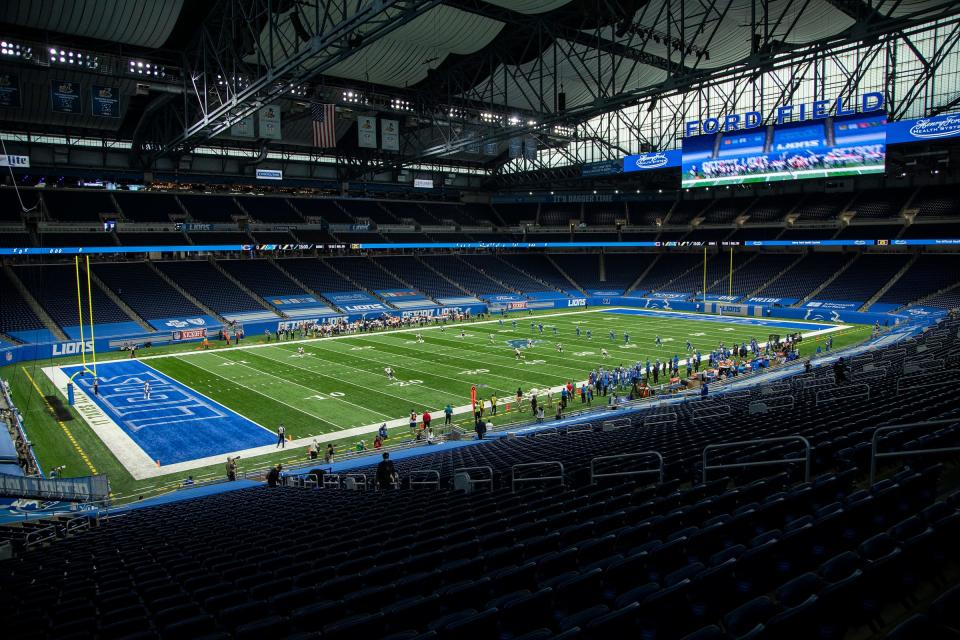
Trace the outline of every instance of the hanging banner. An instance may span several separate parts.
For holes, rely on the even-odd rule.
[[[51,80],[51,86],[50,90],[52,111],[56,113],[61,113],[75,115],[80,115],[83,113],[82,106],[82,88],[80,83],[76,82],[56,80]]]
[[[528,160],[535,160],[537,156],[537,152],[538,144],[536,139],[532,136],[527,136],[523,141],[524,146],[523,151],[524,158]]]
[[[263,169],[257,168],[255,174],[256,179],[267,180],[283,180],[283,174],[282,170],[268,169]]]
[[[91,114],[99,117],[120,118],[120,105],[119,88],[106,86],[92,85],[91,90]]]
[[[371,116],[358,116],[358,146],[362,148],[368,148],[377,149],[376,118]]]
[[[660,152],[652,152],[626,156],[623,160],[622,172],[628,172],[645,171],[673,167],[677,167],[681,165],[681,150],[668,150]]]
[[[522,139],[517,137],[509,139],[508,155],[510,159],[518,158],[522,156]]]
[[[272,104],[263,107],[258,113],[259,125],[259,137],[268,139],[279,140],[282,138],[281,127],[281,114],[280,105]]]
[[[254,138],[254,118],[252,114],[241,119],[232,125],[230,129],[230,135],[235,137],[250,138]]]
[[[886,126],[887,130],[886,137],[887,144],[907,143],[956,137],[960,137],[960,114],[948,114],[918,119],[888,122]]]
[[[19,74],[14,73],[4,72],[0,72],[0,107],[5,108],[17,108],[21,107],[21,100]]]
[[[483,145],[483,154],[487,156],[496,156],[498,152],[498,146],[496,142],[488,142]]]
[[[395,120],[387,120],[385,119],[381,121],[381,148],[386,151],[399,151],[399,123]]]

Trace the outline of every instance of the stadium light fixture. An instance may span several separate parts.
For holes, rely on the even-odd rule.
[[[74,66],[91,69],[97,69],[99,66],[99,57],[91,54],[78,51],[61,49],[54,47],[50,47],[48,51],[48,56],[50,64],[62,64],[68,66]]]
[[[167,75],[165,69],[154,63],[148,61],[131,59],[128,62],[128,70],[129,74],[163,78]]]
[[[403,99],[395,98],[390,101],[391,109],[398,111],[413,111],[413,108],[410,102]]]
[[[360,92],[350,91],[343,91],[342,94],[342,100],[345,102],[357,104],[366,102],[364,97]]]
[[[7,40],[2,40],[0,43],[0,56],[8,57],[29,58],[33,57],[33,50],[31,46],[23,45]]]

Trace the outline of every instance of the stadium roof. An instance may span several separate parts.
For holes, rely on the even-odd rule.
[[[448,161],[483,164],[504,162],[510,125],[518,132],[531,131],[545,122],[574,124],[658,90],[679,90],[732,68],[760,64],[765,56],[788,56],[798,46],[849,42],[957,12],[956,3],[939,0],[772,0],[763,4],[747,0],[402,0],[220,0],[208,3],[177,0],[8,0],[0,6],[0,35],[32,49],[32,56],[0,56],[0,72],[18,73],[23,95],[22,108],[1,111],[5,129],[81,133],[132,140],[144,165],[157,155],[182,153],[214,136],[228,137],[230,125],[268,102],[282,105],[284,138],[270,146],[310,147],[309,100],[339,103],[340,154],[362,155],[351,132],[357,115],[382,113],[402,120],[402,156],[442,156]],[[49,107],[51,79],[119,86],[121,118],[53,114]],[[48,47],[97,58],[96,67],[65,64],[46,56]],[[129,73],[129,60],[144,60],[162,70],[159,78]],[[478,141],[496,142],[496,157],[480,155]],[[239,145],[260,146],[264,141],[232,140]],[[562,91],[566,105],[561,113],[556,102]]]

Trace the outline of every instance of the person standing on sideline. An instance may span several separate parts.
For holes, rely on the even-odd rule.
[[[236,481],[237,465],[237,460],[240,456],[234,457],[228,457],[225,466],[226,474],[228,481]]]
[[[277,444],[275,448],[285,448],[286,437],[285,432],[285,427],[283,423],[280,423],[277,431],[278,439]]]
[[[388,440],[389,436],[386,423],[383,423],[378,430],[378,434],[381,440]]]
[[[706,398],[709,393],[709,389],[708,384],[705,380],[701,386],[701,390],[700,394],[701,398]]]
[[[432,417],[428,410],[425,410],[422,415],[423,427],[424,430],[429,430],[431,425]]]
[[[411,410],[409,421],[409,427],[411,435],[415,435],[417,424],[417,414],[415,410]]]
[[[328,443],[325,454],[325,463],[330,464],[334,462],[335,451],[332,443]]]
[[[99,385],[98,378],[94,378],[93,383],[93,391],[95,396],[99,396]]]
[[[444,409],[445,419],[445,425],[449,425],[452,424],[452,418],[453,410],[451,404],[448,403]]]
[[[498,399],[496,394],[492,394],[490,399],[491,407],[491,417],[497,415],[497,405]]]

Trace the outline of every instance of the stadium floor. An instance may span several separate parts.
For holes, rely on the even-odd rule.
[[[683,364],[687,339],[705,354],[722,341],[728,345],[756,339],[763,344],[771,333],[803,332],[807,338],[847,330],[850,326],[779,319],[723,317],[653,310],[607,308],[529,316],[525,314],[468,324],[255,345],[146,357],[139,360],[98,364],[102,397],[91,401],[90,381],[77,377],[77,404],[84,419],[133,479],[142,480],[221,464],[226,455],[240,453],[246,459],[276,451],[275,427],[282,421],[293,440],[286,445],[299,451],[312,441],[341,441],[370,434],[385,421],[395,434],[405,433],[410,411],[430,410],[439,426],[443,421],[442,409],[448,402],[460,416],[469,413],[470,387],[475,384],[483,400],[495,394],[504,402],[512,400],[519,386],[525,393],[555,391],[568,380],[583,381],[591,368],[667,359],[679,354]],[[78,370],[75,366],[46,367],[44,371],[63,394],[67,377]],[[505,413],[503,404],[494,423],[505,424],[530,416]],[[153,379],[152,401],[143,400],[143,380]],[[535,346],[523,349],[524,359],[517,360],[513,349],[529,339]],[[397,379],[388,381],[383,368],[391,366]],[[662,337],[663,347],[655,347],[656,335]],[[417,332],[424,334],[422,345],[415,340]],[[205,419],[197,423],[198,411]]]

